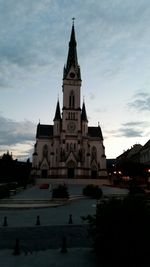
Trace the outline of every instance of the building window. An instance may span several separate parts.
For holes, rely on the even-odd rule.
[[[71,92],[69,96],[69,106],[70,108],[74,108],[75,106],[75,98],[74,91],[71,91]]]
[[[73,145],[74,144],[70,143],[70,151],[73,151]]]
[[[95,146],[93,146],[92,149],[92,159],[97,159],[97,150]]]
[[[75,120],[75,113],[73,112],[71,112],[71,116],[69,117],[71,120]]]
[[[47,159],[48,155],[48,146],[45,144],[43,147],[43,157],[46,157]]]

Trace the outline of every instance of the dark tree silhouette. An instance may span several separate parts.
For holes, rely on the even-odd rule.
[[[129,266],[134,264],[142,266],[149,262],[149,247],[148,245],[150,237],[150,212],[148,207],[146,203],[146,199],[142,196],[134,197],[136,196],[130,196],[123,200],[113,199],[106,201],[102,203],[97,205],[97,211],[95,216],[89,216],[85,219],[89,222],[90,227],[89,232],[93,239],[94,250],[95,250],[97,259],[99,263],[102,262],[108,264],[113,264],[121,266],[125,263]]]

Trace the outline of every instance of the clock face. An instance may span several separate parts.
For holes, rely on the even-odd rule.
[[[67,126],[68,131],[71,133],[73,133],[75,131],[76,127],[76,126],[74,122],[69,122]]]
[[[74,78],[75,77],[75,73],[73,72],[71,72],[70,75],[71,78]]]

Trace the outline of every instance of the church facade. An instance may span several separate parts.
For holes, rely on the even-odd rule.
[[[40,123],[37,125],[36,140],[33,156],[32,165],[32,175],[41,178],[103,178],[107,176],[106,167],[106,163],[105,148],[103,142],[103,138],[102,131],[100,126],[94,127],[88,126],[88,120],[84,100],[81,109],[81,74],[78,62],[74,23],[73,23],[71,31],[68,53],[67,62],[64,68],[63,75],[63,83],[62,87],[63,97],[63,104],[61,112],[59,101],[57,102],[53,125],[45,125]]]

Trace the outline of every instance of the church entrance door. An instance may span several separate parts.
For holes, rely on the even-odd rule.
[[[73,168],[68,168],[68,178],[74,178],[75,174],[75,169]]]
[[[91,178],[96,179],[97,177],[97,170],[92,170],[91,173]]]
[[[45,169],[43,169],[41,174],[42,178],[47,178],[48,174],[48,171]]]
[[[67,165],[68,169],[68,178],[74,178],[75,176],[75,162],[72,160],[70,160]]]

